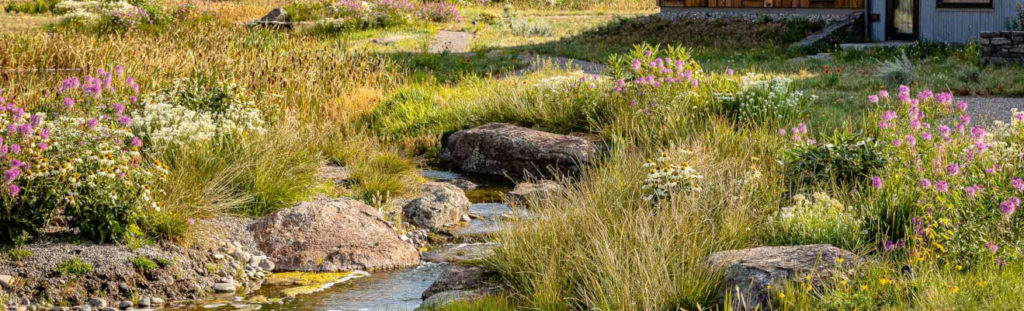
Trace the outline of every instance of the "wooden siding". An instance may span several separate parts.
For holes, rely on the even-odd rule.
[[[659,0],[659,5],[663,7],[680,7],[703,8],[805,8],[826,9],[830,8],[841,9],[863,9],[865,0]]]

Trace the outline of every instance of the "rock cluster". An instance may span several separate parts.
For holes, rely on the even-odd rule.
[[[508,201],[511,205],[518,206],[525,206],[531,201],[536,202],[540,202],[548,200],[555,196],[564,192],[566,188],[557,182],[548,180],[533,183],[525,182],[517,184],[513,190],[507,194]]]

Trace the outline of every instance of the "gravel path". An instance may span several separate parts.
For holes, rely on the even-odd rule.
[[[981,123],[988,124],[996,120],[1000,120],[1008,123],[1012,116],[1011,113],[1012,109],[1016,109],[1024,111],[1024,98],[998,97],[957,97],[956,100],[966,100],[969,104],[969,111],[973,119]]]
[[[444,52],[461,53],[469,51],[474,34],[466,32],[456,31],[450,31],[440,30],[429,44],[428,51],[431,53],[440,53]]]

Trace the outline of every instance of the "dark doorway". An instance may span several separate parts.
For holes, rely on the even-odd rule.
[[[887,15],[886,40],[917,40],[919,33],[919,0],[887,0]]]

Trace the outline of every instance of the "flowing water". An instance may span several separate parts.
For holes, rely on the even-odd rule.
[[[375,272],[368,276],[354,279],[332,286],[321,291],[285,299],[275,303],[247,303],[245,298],[229,296],[211,299],[204,305],[196,306],[191,310],[299,310],[348,311],[368,310],[405,311],[415,310],[422,302],[421,295],[443,272],[446,264],[425,262],[416,267],[391,271]],[[478,186],[474,189],[467,190],[466,194],[473,203],[469,214],[475,215],[467,226],[455,232],[456,236],[463,239],[482,240],[489,234],[500,230],[504,218],[524,216],[525,212],[517,211],[502,202],[504,194],[510,190],[511,184],[504,180],[477,176],[467,176],[448,171],[424,170],[422,175],[429,180],[449,182],[460,180],[470,180]],[[282,291],[286,287],[269,287],[265,286],[249,296],[283,297]]]

